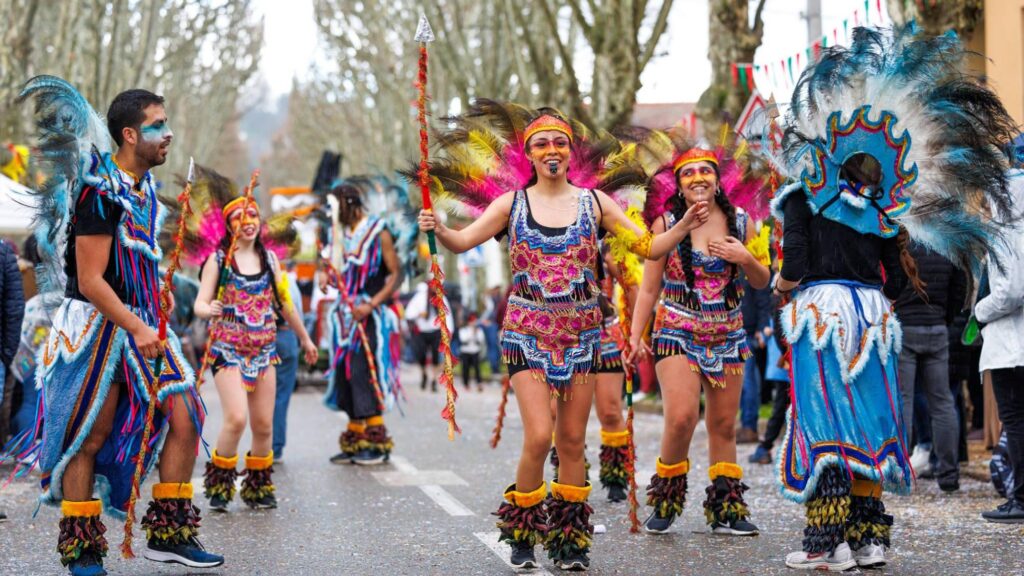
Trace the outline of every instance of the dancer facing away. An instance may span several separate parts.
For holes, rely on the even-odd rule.
[[[158,203],[152,168],[164,164],[173,138],[162,97],[142,89],[128,90],[117,95],[108,109],[106,126],[81,95],[60,78],[41,76],[28,82],[21,97],[36,97],[41,154],[54,160],[56,173],[41,192],[39,237],[45,261],[40,280],[50,287],[61,281],[58,270],[64,265],[67,278],[65,297],[53,315],[53,328],[41,356],[40,375],[45,397],[44,440],[41,455],[43,502],[62,506],[58,548],[62,562],[74,576],[106,575],[102,565],[108,548],[100,515],[102,510],[118,518],[125,518],[150,401],[156,403],[151,438],[155,443],[145,458],[142,477],[156,461],[160,481],[153,486],[153,497],[142,523],[149,539],[143,555],[148,559],[200,568],[222,565],[224,557],[205,551],[197,539],[200,516],[192,501],[191,477],[204,417],[191,372],[173,332],[163,342],[156,331],[161,313],[169,313],[174,301],[158,302],[160,249],[157,240],[165,209]],[[61,245],[61,231],[69,224],[66,248]],[[161,365],[158,382],[154,382],[153,365]],[[118,145],[115,153],[105,133]],[[68,155],[68,141],[78,146]]]
[[[746,489],[736,457],[735,421],[743,382],[743,365],[750,354],[743,326],[738,275],[742,270],[753,288],[766,287],[771,276],[767,267],[744,243],[756,239],[755,227],[745,212],[734,207],[722,185],[717,153],[699,148],[683,149],[666,169],[673,175],[674,191],[664,206],[668,209],[652,223],[654,233],[671,228],[694,204],[709,201],[709,222],[691,231],[667,257],[647,261],[631,327],[631,350],[641,357],[651,352],[641,336],[656,303],[657,307],[653,339],[656,365],[664,406],[664,431],[655,473],[649,485],[647,503],[654,508],[644,524],[645,532],[663,535],[684,508],[690,462],[688,456],[692,435],[699,419],[701,389],[705,395],[711,483],[706,489],[705,516],[711,533],[729,535],[756,535],[759,529],[748,520],[749,512],[742,496]]]
[[[920,295],[924,289],[907,246],[911,236],[966,269],[977,271],[989,248],[1000,243],[1012,198],[1007,187],[1007,160],[1000,149],[1012,140],[1014,123],[995,95],[964,71],[965,52],[955,34],[919,38],[913,25],[891,31],[856,28],[851,48],[831,47],[803,74],[792,99],[779,168],[795,182],[780,191],[772,206],[784,227],[782,268],[774,292],[793,298],[781,311],[781,328],[791,348],[793,401],[778,462],[778,476],[784,496],[806,506],[807,523],[801,549],[786,556],[786,566],[801,569],[841,570],[885,565],[893,521],[881,500],[883,491],[909,493],[913,476],[906,448],[897,375],[901,328],[891,306],[908,279]]]
[[[217,216],[216,207],[209,213],[223,219],[225,233],[212,257],[207,258],[201,269],[199,294],[194,305],[197,317],[210,319],[210,362],[223,413],[223,424],[204,474],[205,494],[212,510],[225,512],[234,495],[238,460],[238,446],[248,420],[252,435],[252,444],[244,459],[245,467],[240,495],[243,502],[252,509],[276,508],[275,486],[272,480],[274,457],[272,446],[273,421],[276,392],[276,365],[279,361],[276,352],[277,316],[283,317],[299,338],[306,362],[311,365],[316,362],[318,351],[308,334],[293,304],[286,274],[281,268],[276,254],[265,246],[261,234],[264,230],[258,205],[251,198],[240,196],[225,203]],[[211,173],[210,178],[223,178]]]
[[[645,258],[665,255],[691,229],[707,219],[706,203],[695,204],[669,231],[656,237],[634,225],[610,197],[595,189],[581,189],[569,182],[567,173],[582,143],[574,141],[574,128],[551,110],[536,113],[525,127],[515,117],[503,155],[511,170],[525,168],[525,187],[497,196],[476,220],[460,231],[440,224],[433,212],[421,211],[419,221],[421,230],[436,230],[437,239],[447,248],[459,254],[507,230],[514,288],[504,320],[502,347],[523,420],[524,442],[515,482],[504,491],[507,502],[497,510],[502,541],[511,544],[513,567],[536,567],[533,546],[542,540],[557,568],[568,570],[587,569],[593,528],[589,521],[592,510],[587,501],[591,487],[585,479],[583,451],[586,427],[596,384],[592,374],[599,365],[601,311],[597,302],[598,228],[636,237],[632,248]],[[545,501],[544,465],[551,443],[553,428],[560,462],[557,482],[551,482],[551,498]],[[469,114],[477,114],[489,107],[507,118],[510,113],[499,104],[479,101]],[[553,393],[559,397],[556,419],[552,422],[549,399]],[[514,112],[523,109],[507,105]]]
[[[321,275],[321,290],[325,292],[328,282],[339,290],[339,296],[330,314],[331,375],[324,401],[329,408],[346,412],[349,418],[347,428],[339,438],[340,452],[331,458],[331,463],[381,464],[389,458],[393,444],[383,420],[383,411],[398,382],[399,353],[398,348],[399,320],[389,304],[401,278],[402,270],[394,239],[384,218],[367,212],[364,207],[369,181],[354,180],[336,185],[331,192],[338,203],[338,219],[333,228],[330,261],[334,267],[331,274]]]

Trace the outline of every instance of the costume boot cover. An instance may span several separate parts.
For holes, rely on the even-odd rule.
[[[603,487],[608,488],[614,486],[627,487],[629,482],[628,466],[629,462],[629,431],[611,432],[601,429],[600,469],[599,478]]]
[[[243,501],[251,507],[265,498],[274,495],[275,487],[272,480],[273,449],[268,455],[259,457],[247,453],[245,459],[246,468],[243,474],[245,478],[242,484],[240,495]]]
[[[383,417],[378,415],[367,418],[366,423],[365,440],[369,449],[378,451],[386,455],[390,454],[393,448],[393,439],[387,434],[387,430],[384,424]]]
[[[366,449],[366,424],[349,422],[346,430],[340,435],[339,440],[340,451],[344,454],[351,456],[357,453],[361,449]]]
[[[61,563],[65,566],[78,559],[84,554],[92,554],[99,560],[106,556],[108,549],[107,541],[104,535],[106,529],[100,518],[102,510],[101,500],[92,500],[81,502],[64,500],[61,504],[63,517],[59,524],[59,533],[57,550],[61,555]]]
[[[850,511],[845,533],[846,539],[852,549],[856,551],[865,546],[873,544],[890,548],[890,535],[893,517],[886,514],[884,505],[880,498],[882,493],[882,484],[873,481],[859,478],[855,478],[853,482],[850,501]]]
[[[850,514],[850,481],[846,472],[835,466],[828,466],[822,472],[812,498],[806,502],[807,525],[804,530],[803,550],[809,554],[830,553],[846,540],[847,524]]]
[[[549,558],[557,563],[561,561],[571,561],[587,554],[590,549],[594,528],[590,521],[593,509],[587,502],[591,488],[589,481],[582,487],[551,482],[551,498],[547,499],[548,531],[544,541]]]
[[[192,483],[158,483],[153,486],[153,499],[149,504],[146,514],[141,523],[146,532],[148,541],[170,546],[187,545],[197,537],[201,519],[198,508],[192,504],[193,488]]]
[[[742,482],[742,468],[735,463],[719,462],[709,468],[709,476],[712,482],[706,489],[706,498],[704,505],[707,524],[733,525],[739,520],[746,520],[749,515],[749,511],[743,499],[743,494],[750,488]]]
[[[231,501],[235,492],[235,482],[238,475],[236,468],[238,460],[238,454],[231,457],[221,457],[214,448],[211,459],[207,462],[204,474],[204,494],[206,498],[212,498],[218,496],[227,502]]]
[[[500,530],[499,540],[514,546],[518,544],[528,544],[532,546],[543,542],[548,529],[547,522],[547,514],[545,508],[542,504],[547,494],[546,486],[543,482],[538,488],[530,492],[522,492],[516,491],[516,484],[509,485],[504,492],[505,501],[494,514],[499,518],[497,526]]]
[[[659,457],[656,462],[656,473],[652,476],[647,491],[647,505],[654,507],[657,516],[663,518],[674,518],[682,513],[685,503],[687,488],[687,476],[689,468],[689,459],[670,465],[664,464]]]

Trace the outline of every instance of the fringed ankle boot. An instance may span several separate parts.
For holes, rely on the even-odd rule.
[[[881,484],[867,479],[855,478],[852,486],[850,502],[850,514],[847,522],[845,536],[859,567],[879,567],[886,565],[885,550],[890,547],[890,536],[893,517],[885,513],[885,508],[881,499],[882,491]]]
[[[63,517],[59,524],[58,551],[61,555],[61,562],[73,576],[103,576],[107,574],[103,567],[103,559],[107,554],[108,546],[105,536],[106,528],[100,518],[102,507],[100,500],[92,500],[80,502],[64,500],[61,505]]]
[[[339,464],[352,463],[355,456],[359,450],[366,447],[366,424],[349,422],[346,430],[342,432],[339,438],[339,442],[340,452],[330,459],[331,463]]]
[[[366,419],[365,447],[361,447],[353,458],[354,463],[360,465],[374,465],[383,463],[389,460],[390,454],[393,448],[393,440],[388,434],[382,416],[374,416]]]
[[[246,469],[243,473],[244,477],[240,494],[243,502],[251,508],[256,510],[277,508],[277,502],[275,494],[275,487],[272,480],[273,466],[273,450],[269,454],[261,457],[253,456],[248,452],[245,458]]]
[[[706,519],[710,529],[715,534],[742,536],[758,535],[758,528],[748,520],[749,512],[742,495],[750,488],[742,482],[742,468],[735,463],[719,462],[709,468],[710,485],[706,489],[706,498],[704,505]]]
[[[153,486],[153,499],[150,503],[141,524],[147,535],[147,546],[143,554],[145,558],[155,561],[176,563],[195,568],[207,568],[223,565],[223,557],[206,551],[198,540],[198,531],[201,519],[198,508],[192,504],[193,488],[192,483],[158,483]]]
[[[211,459],[206,465],[204,476],[204,496],[209,499],[209,506],[211,510],[226,512],[236,490],[235,484],[238,474],[236,469],[238,460],[238,455],[227,458],[220,456],[214,449]]]
[[[505,501],[494,514],[499,518],[497,525],[500,531],[499,541],[509,544],[512,548],[511,561],[514,568],[537,568],[537,564],[533,548],[544,541],[548,529],[546,509],[542,504],[547,494],[545,483],[531,492],[518,492],[514,483],[503,492]]]
[[[833,571],[841,571],[857,566],[846,540],[846,528],[850,513],[850,482],[845,471],[836,466],[827,466],[819,474],[813,496],[805,502],[807,523],[804,532],[802,551],[788,554],[786,560],[786,566],[803,569],[817,569]]]
[[[611,432],[601,429],[600,467],[599,479],[602,485],[608,492],[607,497],[610,502],[618,502],[626,500],[629,481],[628,467],[629,463],[629,434],[627,430],[616,432]]]
[[[594,528],[590,521],[593,510],[587,501],[592,487],[588,481],[583,487],[551,482],[551,496],[546,502],[549,529],[545,538],[545,546],[549,558],[553,560],[556,566],[563,570],[586,570],[590,563],[588,554],[591,546]]]
[[[664,464],[659,457],[656,462],[656,473],[652,476],[647,491],[647,505],[653,507],[653,511],[643,524],[646,532],[654,534],[663,534],[667,532],[677,516],[681,514],[685,504],[687,488],[687,476],[689,468],[689,459],[670,465]]]

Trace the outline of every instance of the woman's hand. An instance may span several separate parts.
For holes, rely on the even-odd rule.
[[[217,300],[210,301],[210,317],[220,317],[223,312],[223,305],[221,301]]]
[[[304,358],[307,364],[311,366],[315,365],[318,358],[318,349],[308,336],[302,341],[302,347],[304,354]]]
[[[685,228],[687,232],[691,231],[707,222],[709,215],[708,205],[706,201],[699,201],[690,206],[684,215],[679,224]]]
[[[421,209],[418,218],[418,223],[420,230],[425,232],[435,230],[440,231],[443,229],[443,225],[439,221],[435,212],[432,210]]]
[[[372,313],[374,307],[368,302],[363,302],[353,307],[352,312],[353,318],[356,322],[360,322]]]
[[[710,255],[720,258],[732,264],[747,264],[753,257],[741,241],[731,236],[727,236],[724,240],[718,241],[711,241],[708,246]]]
[[[630,343],[629,348],[624,355],[625,362],[630,363],[641,360],[645,358],[652,353],[651,349],[641,337],[637,336],[630,339]]]

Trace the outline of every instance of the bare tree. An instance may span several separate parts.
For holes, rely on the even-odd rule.
[[[968,39],[983,17],[985,0],[944,0],[940,2],[935,0],[887,0],[887,7],[890,16],[895,23],[902,24],[915,20],[928,35],[939,35],[951,29]]]
[[[765,0],[758,0],[752,23],[749,17],[749,0],[709,0],[709,46],[708,53],[712,66],[712,82],[697,102],[697,113],[707,135],[717,135],[723,122],[734,123],[739,116],[750,95],[748,86],[732,84],[731,64],[752,62],[755,53],[762,41],[764,23],[762,17]]]

